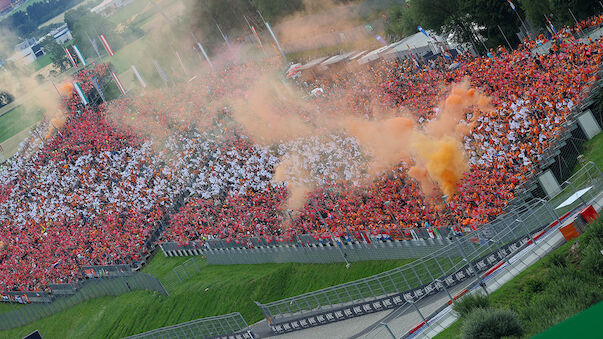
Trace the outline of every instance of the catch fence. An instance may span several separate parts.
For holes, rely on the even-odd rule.
[[[254,336],[245,320],[243,318],[239,312],[224,315],[199,319],[171,326],[161,328],[128,337],[126,339],[145,338],[177,339],[180,338],[227,338],[242,339],[253,339]]]
[[[538,199],[519,206],[479,230],[461,237],[453,236],[450,244],[425,257],[404,266],[366,278],[265,304],[256,302],[264,314],[274,332],[281,333],[324,324],[384,310],[409,306],[429,295],[445,292],[451,295],[481,281],[481,274],[491,268],[497,263],[511,257],[533,241],[537,241],[551,225],[555,225],[563,220],[571,212],[583,207],[589,202],[601,200],[603,183],[601,173],[594,163],[589,163],[562,185],[562,190],[548,200]]]
[[[136,290],[144,289],[158,292],[167,296],[167,292],[157,278],[148,274],[139,272],[117,277],[97,278],[84,281],[78,284],[70,284],[52,285],[53,290],[52,297],[46,302],[41,302],[29,304],[13,304],[13,310],[2,313],[0,313],[0,330],[6,330],[28,324],[35,321],[65,310],[80,303],[90,299],[106,296],[116,296]],[[26,292],[29,293],[39,293],[37,292]]]

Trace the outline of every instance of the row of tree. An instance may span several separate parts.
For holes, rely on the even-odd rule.
[[[545,26],[545,15],[556,26],[575,25],[574,15],[579,21],[603,10],[603,6],[599,0],[515,0],[511,2],[503,0],[410,0],[405,5],[392,5],[388,16],[386,32],[392,38],[402,38],[417,33],[417,25],[441,34],[450,34],[458,42],[472,43],[478,48],[483,48],[479,37],[485,38],[485,45],[490,48],[506,44],[505,35],[513,45],[519,43],[519,39],[515,33],[520,31],[522,24],[519,17],[525,18],[526,24],[537,29]]]
[[[10,31],[22,38],[28,37],[38,30],[40,25],[80,3],[82,0],[48,0],[36,2],[28,6],[25,10],[16,12],[12,14],[8,17],[0,21],[0,30],[3,29]]]

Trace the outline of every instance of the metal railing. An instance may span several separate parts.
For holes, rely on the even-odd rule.
[[[169,339],[174,338],[217,338],[224,337],[246,339],[255,338],[248,325],[239,312],[224,315],[199,319],[171,326],[161,328],[135,335],[127,337],[128,339],[139,338],[165,338]]]
[[[108,278],[92,279],[81,282],[78,286],[77,291],[70,295],[65,294],[61,295],[55,295],[53,302],[41,303],[34,303],[25,305],[13,304],[13,310],[8,312],[0,313],[0,330],[6,330],[25,325],[40,319],[65,310],[80,303],[90,299],[106,296],[116,296],[136,290],[143,289],[155,291],[167,296],[167,292],[156,277],[145,273],[136,273],[128,276],[124,276]]]
[[[340,320],[409,304],[426,296],[445,290],[454,290],[479,280],[479,273],[485,271],[501,260],[513,255],[532,239],[537,239],[548,226],[562,219],[564,215],[585,205],[586,202],[600,198],[603,185],[601,172],[594,163],[589,163],[562,185],[562,190],[548,201],[541,199],[522,204],[476,231],[461,237],[454,236],[451,244],[427,256],[407,265],[366,278],[265,304],[256,302],[264,314],[274,332],[280,333]],[[558,206],[569,198],[582,191],[583,195],[565,206]]]
[[[565,220],[570,213],[590,204],[600,207],[603,200],[603,176],[599,168],[594,163],[589,162],[561,185],[561,190],[547,199],[538,199],[529,204],[527,209],[511,211],[498,221],[480,229],[479,233],[483,235],[490,234],[495,234],[488,242],[493,252],[500,252],[505,242],[512,235],[496,232],[502,228],[517,229],[521,234],[521,228],[525,228],[525,233],[530,232],[532,241],[536,242],[547,228],[539,232],[533,225],[541,224],[546,225],[551,224],[556,225],[556,221]],[[408,327],[401,327],[396,318],[408,314],[408,311],[417,312],[424,324],[448,305],[447,301],[453,299],[454,292],[448,295],[449,299],[444,297],[441,306],[434,310],[433,305],[414,303],[412,308],[408,305],[398,310],[366,335],[365,338],[377,338],[390,337],[397,338],[409,335]],[[573,195],[574,200],[565,206],[559,207],[564,203],[568,202]],[[506,262],[511,255],[507,254],[501,259]],[[482,281],[481,277],[472,284],[478,284]],[[533,234],[532,230],[538,231]],[[519,250],[528,243],[525,243]],[[522,261],[522,257],[517,260]]]

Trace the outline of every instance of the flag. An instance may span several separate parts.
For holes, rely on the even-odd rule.
[[[213,67],[213,65],[210,60],[207,53],[206,52],[203,46],[200,42],[197,42],[197,44],[199,48],[203,54],[206,60],[210,66],[212,69]]]
[[[507,0],[509,4],[514,11],[516,11],[516,9],[514,5],[511,0]]]
[[[555,34],[557,34],[557,32],[553,25],[547,16],[545,14],[545,17],[547,21],[547,22],[550,26],[554,33]]]
[[[111,72],[112,76],[118,87],[121,93],[125,96],[126,94],[126,92],[124,88],[116,74],[113,72]]]
[[[86,60],[81,52],[77,46],[77,45],[74,44],[73,47],[79,59],[83,66],[86,66]]]
[[[77,64],[74,58],[73,57],[73,56],[69,50],[67,46],[65,49],[67,55],[73,66],[73,67],[77,67]]]
[[[388,45],[387,41],[382,37],[380,35],[376,35],[376,40],[377,40],[385,45]]]
[[[95,51],[99,58],[101,58],[100,55],[98,47],[96,40],[97,39],[90,39],[90,41]]]
[[[81,87],[79,83],[78,82],[74,82],[73,85],[81,100],[84,105],[86,105],[90,102],[89,101]]]
[[[165,83],[167,84],[169,80],[167,76],[163,70],[162,69],[157,60],[153,59],[153,62],[155,66],[157,71],[164,82]]]
[[[107,38],[106,40],[106,36],[103,34],[102,33],[99,37],[103,45],[107,52],[110,56],[114,56],[115,54],[113,50],[109,44]]]
[[[418,70],[419,69],[420,71],[420,67],[419,64],[414,55],[412,52],[412,50],[408,44],[407,45],[407,46],[409,50],[411,57],[414,63]]]
[[[92,80],[92,82],[95,88],[99,94],[104,103],[106,100],[103,92],[98,82],[96,77],[93,77]]]
[[[254,35],[258,42],[260,48],[263,49],[263,46],[260,38],[254,26],[251,26],[252,31]]]
[[[426,37],[431,38],[425,30],[419,25],[418,27],[417,25],[417,29],[426,36]]]
[[[133,64],[131,67],[135,75],[143,88],[147,88],[145,87],[147,86],[137,69]]]

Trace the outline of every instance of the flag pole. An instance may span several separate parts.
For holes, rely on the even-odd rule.
[[[505,34],[501,28],[500,25],[497,25],[497,26],[504,38],[508,45],[511,50],[513,50],[513,49]]]

